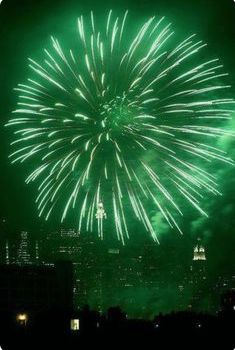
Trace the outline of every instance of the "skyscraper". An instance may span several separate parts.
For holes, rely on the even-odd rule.
[[[207,268],[206,250],[202,243],[200,239],[198,239],[193,251],[193,256],[192,263],[190,269],[191,274],[190,278],[190,282],[192,289],[192,295],[191,306],[193,310],[199,310],[208,311],[209,305],[205,301],[205,297],[207,294],[208,283]]]
[[[46,263],[51,263],[60,260],[68,260],[72,262],[74,274],[74,280],[73,291],[74,301],[75,307],[79,307],[83,305],[82,284],[82,256],[81,258],[82,251],[80,235],[78,231],[74,229],[68,228],[62,228],[59,230],[50,232],[47,234],[45,239],[39,241],[38,245],[44,253],[44,259]]]
[[[194,250],[193,261],[205,261],[206,259],[205,253],[205,249],[203,245],[200,243],[200,239],[198,239],[198,243],[195,247]]]
[[[28,232],[24,231],[22,231],[21,234],[21,239],[18,250],[17,254],[16,263],[19,265],[27,265],[32,263],[31,258],[29,251],[29,243]]]

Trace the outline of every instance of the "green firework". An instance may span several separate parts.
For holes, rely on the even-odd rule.
[[[216,147],[216,140],[223,135],[232,135],[225,127],[233,111],[233,99],[223,97],[225,89],[231,87],[222,82],[226,75],[217,59],[205,60],[200,53],[206,45],[191,35],[181,42],[176,42],[170,24],[166,24],[164,19],[151,18],[135,31],[126,11],[120,19],[110,11],[104,26],[97,26],[93,13],[87,22],[82,16],[78,19],[73,48],[64,50],[58,40],[52,37],[52,49],[44,49],[45,59],[41,64],[29,58],[32,75],[25,84],[18,84],[19,100],[15,115],[7,124],[15,129],[14,151],[10,156],[12,163],[32,161],[37,165],[27,178],[26,183],[37,182],[38,194],[36,201],[40,215],[48,219],[53,212],[63,222],[70,210],[78,217],[79,230],[96,231],[102,239],[108,221],[114,227],[118,238],[124,242],[129,236],[128,228],[132,219],[139,220],[156,242],[158,233],[153,226],[151,218],[154,212],[160,212],[170,227],[175,227],[181,232],[176,218],[182,214],[182,203],[189,203],[201,214],[207,216],[200,203],[205,193],[220,194],[215,176],[207,171],[205,165],[211,161],[233,162],[224,152]]]

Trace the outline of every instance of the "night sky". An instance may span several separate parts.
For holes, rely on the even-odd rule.
[[[199,38],[208,43],[207,54],[212,58],[219,57],[223,63],[225,71],[229,73],[229,83],[233,86],[230,93],[235,97],[235,3],[231,0],[188,1],[184,0],[160,0],[156,1],[146,0],[141,1],[127,0],[112,1],[88,0],[84,1],[74,0],[40,0],[4,0],[0,6],[0,82],[1,86],[0,105],[1,120],[0,131],[0,170],[1,183],[0,196],[0,217],[6,219],[7,230],[2,228],[2,240],[8,235],[16,236],[21,229],[31,230],[37,237],[40,228],[44,225],[46,231],[56,227],[57,223],[52,220],[46,225],[38,218],[34,201],[36,190],[33,185],[27,186],[23,183],[28,170],[18,165],[10,165],[8,158],[10,150],[11,131],[7,130],[4,126],[11,116],[11,112],[15,107],[17,96],[13,89],[19,82],[23,82],[28,74],[27,57],[39,58],[43,48],[49,45],[50,35],[54,35],[62,41],[66,33],[72,32],[77,17],[92,10],[98,15],[102,15],[111,8],[119,13],[127,9],[140,21],[154,15],[167,17],[168,21],[172,22],[175,30],[184,37],[197,32]],[[235,171],[234,167],[221,164],[210,169],[219,179],[220,186],[223,196],[206,198],[203,204],[210,215],[209,219],[200,218],[197,213],[191,211],[186,214],[182,226],[185,234],[182,238],[175,232],[170,230],[158,220],[157,224],[161,231],[159,252],[164,267],[164,261],[180,262],[189,261],[193,245],[197,237],[201,237],[206,245],[211,274],[219,269],[234,270],[235,256],[234,252],[235,242],[234,226],[235,208],[234,202],[235,190]],[[133,226],[133,235],[126,249],[132,249],[133,239],[141,243],[142,235],[137,226]],[[222,140],[223,146],[235,160],[234,140]],[[235,125],[233,121],[231,128]]]

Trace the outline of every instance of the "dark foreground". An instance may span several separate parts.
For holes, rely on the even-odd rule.
[[[172,313],[168,315],[158,315],[153,321],[127,319],[125,314],[118,308],[111,308],[106,315],[101,316],[97,313],[86,308],[78,314],[69,315],[60,310],[35,315],[33,320],[29,320],[31,319],[14,321],[11,315],[1,314],[0,343],[2,350],[13,350],[20,349],[24,350],[43,349],[47,350],[62,349],[70,350],[75,349],[88,349],[92,344],[92,348],[105,348],[109,349],[130,346],[131,349],[138,348],[167,349],[235,349],[235,312],[233,311],[219,314],[215,316],[185,312]],[[79,321],[79,329],[71,330],[71,318]]]

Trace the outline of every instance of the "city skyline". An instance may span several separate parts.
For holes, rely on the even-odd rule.
[[[192,243],[189,254],[182,259],[181,264],[176,265],[169,260],[166,267],[156,255],[157,247],[148,242],[141,249],[137,247],[128,251],[121,245],[116,245],[111,241],[103,245],[99,242],[92,241],[92,236],[81,238],[76,230],[62,228],[59,232],[55,231],[47,234],[46,240],[36,240],[26,232],[21,232],[19,242],[9,240],[5,241],[5,255],[1,262],[9,265],[30,266],[52,266],[58,261],[71,261],[73,266],[73,297],[75,309],[81,309],[87,304],[98,311],[103,312],[112,306],[119,305],[125,310],[130,317],[141,317],[150,318],[160,312],[166,313],[172,310],[178,311],[188,309],[188,310],[208,312],[212,314],[219,312],[220,296],[225,292],[235,287],[235,265],[230,274],[223,268],[211,274],[207,251],[208,245],[204,245],[203,241],[199,238]],[[163,300],[168,295],[167,302]],[[2,246],[0,251],[4,250]]]

